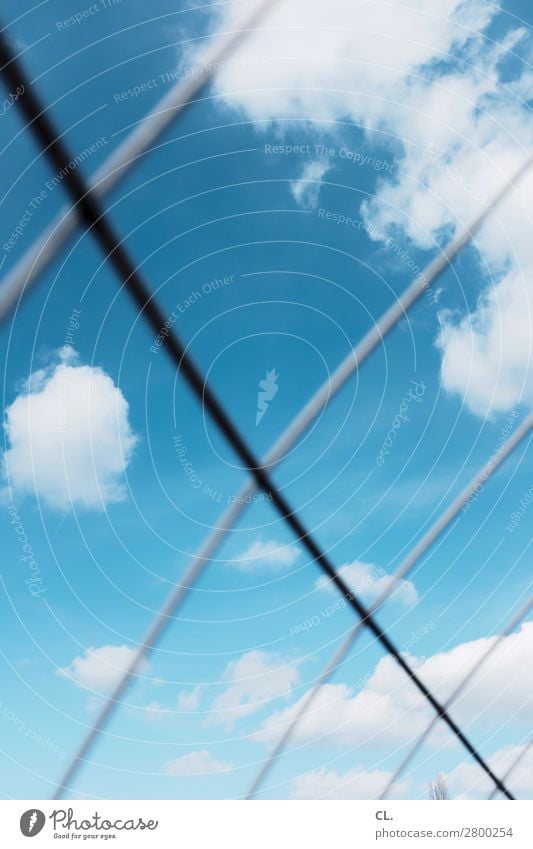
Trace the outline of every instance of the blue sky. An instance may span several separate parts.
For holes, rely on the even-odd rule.
[[[313,4],[294,48],[293,32],[302,22],[300,1],[279,6],[266,33],[251,36],[200,102],[170,127],[106,202],[113,221],[190,351],[255,451],[263,455],[307,400],[420,269],[512,172],[530,145],[531,45],[527,4],[446,0],[439,17],[421,0],[388,14],[385,4],[365,2],[366,18],[345,21],[342,3],[332,3],[330,20]],[[107,692],[168,592],[247,476],[138,316],[92,238],[79,230],[0,332],[3,372],[2,616],[1,793],[8,798],[48,797]],[[530,220],[522,196],[514,197],[438,282],[434,300],[425,295],[341,392],[274,475],[315,536],[368,600],[443,509],[528,413],[533,399],[529,343],[531,304]],[[70,795],[110,798],[226,798],[242,796],[291,711],[354,622],[346,608],[327,613],[335,599],[267,501],[259,498],[249,507],[167,632],[82,770]],[[231,24],[242,3],[197,9],[159,1],[150,10],[124,0],[67,25],[71,3],[20,4],[16,14],[2,2],[3,21],[73,154],[85,154],[80,168],[88,178],[168,90],[169,80],[194,68],[205,35]],[[530,475],[524,443],[379,613],[379,619],[443,699],[531,592]],[[355,797],[378,792],[430,715],[366,634],[333,678],[314,715],[266,782],[265,798]],[[503,773],[529,736],[524,663],[531,662],[532,616],[509,639],[454,713],[490,762]],[[46,186],[54,175],[13,106],[2,116],[2,275],[10,270],[66,202],[64,188]],[[488,792],[481,773],[439,727],[396,789],[399,797],[423,798],[436,772],[445,772],[453,795],[479,798]],[[274,368],[278,389],[256,426],[259,383]],[[519,796],[532,797],[533,765],[526,760],[511,786]],[[40,583],[25,584],[31,570],[22,556],[21,535],[39,569]],[[398,412],[408,410],[382,464],[378,460]],[[413,41],[411,6],[420,25]]]

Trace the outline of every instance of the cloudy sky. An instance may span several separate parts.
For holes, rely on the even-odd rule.
[[[262,455],[350,350],[427,263],[487,205],[527,156],[533,142],[531,10],[525,0],[406,0],[400,3],[377,0],[281,0],[225,63],[202,98],[162,135],[106,202],[115,225],[179,334],[256,452]],[[0,331],[3,401],[0,496],[2,537],[1,610],[0,793],[5,798],[47,798],[171,588],[246,479],[241,466],[138,316],[94,241],[80,228]],[[370,604],[390,585],[390,575],[443,509],[526,418],[532,403],[533,174],[498,208],[474,241],[384,341],[283,462],[274,478],[356,593]],[[71,789],[70,796],[117,798],[234,798],[242,796],[354,620],[262,494],[256,494],[134,682]],[[198,74],[207,38],[234,27],[250,2],[73,5],[68,1],[1,3],[2,21],[86,178],[90,176],[178,80]],[[526,441],[460,514],[452,529],[420,561],[378,615],[424,681],[445,701],[531,595],[530,530],[533,496]],[[378,796],[432,714],[393,662],[364,634],[321,692],[262,789],[264,798],[365,798]],[[496,772],[504,776],[530,740],[533,618],[530,614],[505,637],[451,711]],[[1,276],[10,271],[65,204],[64,188],[22,123],[12,92],[2,87]],[[485,776],[439,724],[392,792],[398,798],[426,798],[428,782],[442,771],[455,798],[485,798],[492,790]],[[527,751],[508,782],[517,797],[533,796],[533,753]]]

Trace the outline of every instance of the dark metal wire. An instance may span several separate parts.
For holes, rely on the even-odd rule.
[[[178,370],[182,372],[200,402],[207,410],[228,441],[255,479],[258,486],[270,496],[282,519],[286,522],[313,559],[343,595],[349,605],[382,646],[395,660],[473,758],[492,780],[499,791],[509,799],[514,798],[446,710],[403,657],[393,642],[358,598],[352,592],[273,482],[233,423],[181,342],[176,333],[170,332],[165,338],[164,347]],[[77,171],[67,169],[64,184],[82,221],[98,241],[106,256],[135,303],[139,312],[158,335],[165,324],[165,316],[152,296],[148,286],[127,252],[100,204]],[[31,129],[55,168],[62,171],[71,159],[70,152],[60,136],[30,82],[21,63],[12,51],[3,30],[0,34],[0,57],[1,71],[12,90],[22,87],[24,92],[17,102]],[[60,785],[58,796],[66,788],[92,743],[92,739],[71,765]]]

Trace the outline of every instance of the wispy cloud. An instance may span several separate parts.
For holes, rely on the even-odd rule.
[[[292,782],[290,791],[292,799],[335,799],[339,800],[368,799],[376,799],[387,785],[393,774],[384,770],[365,770],[358,767],[342,773],[323,768],[302,775]],[[394,787],[393,798],[406,799],[412,781],[406,780],[397,783]]]
[[[190,691],[182,691],[178,694],[177,705],[178,711],[187,713],[188,712],[194,712],[199,707],[201,698],[201,686],[199,685]]]
[[[268,652],[253,650],[242,655],[238,660],[230,662],[225,671],[223,678],[228,684],[222,693],[214,699],[211,708],[210,721],[226,725],[232,725],[237,721],[260,710],[270,701],[277,698],[287,698],[300,679],[300,675],[297,663],[291,660],[286,660]]]
[[[374,564],[356,561],[342,565],[337,571],[348,585],[354,594],[360,596],[369,601],[373,601],[388,589],[392,582],[392,576]],[[413,582],[406,580],[401,580],[389,599],[399,602],[407,606],[413,606],[418,600],[418,594]],[[321,576],[316,582],[315,586],[320,589],[327,589],[331,591],[336,591],[333,582],[325,576]]]
[[[207,750],[197,750],[186,754],[165,764],[162,769],[163,773],[171,775],[184,776],[204,776],[228,772],[233,768],[229,763],[216,760]]]
[[[273,540],[262,540],[258,539],[251,544],[247,549],[231,562],[235,567],[244,571],[253,571],[262,568],[269,568],[275,570],[281,570],[285,568],[289,568],[295,563],[299,556],[300,552],[296,546],[283,544]]]
[[[330,167],[329,163],[324,160],[314,160],[309,162],[305,165],[299,178],[290,184],[291,193],[298,204],[305,209],[314,209],[318,204],[319,197],[322,180]]]

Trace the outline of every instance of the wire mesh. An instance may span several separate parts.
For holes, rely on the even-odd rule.
[[[173,332],[166,339],[165,349],[247,467],[252,476],[240,493],[245,497],[259,487],[271,495],[280,515],[360,618],[360,622],[326,666],[310,696],[261,769],[246,798],[254,797],[270,766],[280,754],[317,693],[353,645],[356,636],[364,627],[391,654],[436,712],[436,717],[396,772],[394,782],[437,721],[444,721],[496,786],[494,791],[513,798],[505,783],[517,763],[500,779],[447,712],[457,692],[443,705],[422,682],[375,619],[373,615],[455,516],[481,480],[486,480],[528,435],[533,424],[531,415],[496,458],[492,458],[405,558],[388,588],[368,610],[351,591],[274,484],[270,473],[323,409],[424,292],[452,262],[529,171],[533,160],[530,156],[496,194],[470,226],[464,229],[413,282],[344,360],[293,421],[262,461],[258,460]],[[98,172],[89,185],[71,170],[65,180],[73,205],[65,209],[9,275],[0,288],[0,321],[4,319],[17,301],[37,279],[74,230],[79,220],[98,240],[108,260],[133,297],[140,313],[157,333],[166,320],[99,203],[110,188],[137,162],[167,125],[178,117],[212,78],[217,61],[230,54],[247,32],[257,26],[273,2],[260,2],[235,31],[215,39],[207,52],[211,62],[205,62],[206,73],[189,83],[177,85]],[[89,731],[58,785],[55,799],[68,790],[92,745],[122,698],[130,681],[162,635],[218,547],[246,507],[246,497],[237,499],[198,551],[181,585],[173,590],[141,642],[139,650]],[[3,32],[0,38],[0,58],[3,74],[13,87],[22,85],[25,91],[18,104],[48,157],[60,170],[69,159],[69,153],[24,72],[23,66],[13,53]],[[464,679],[461,690],[477,670],[477,666]]]

